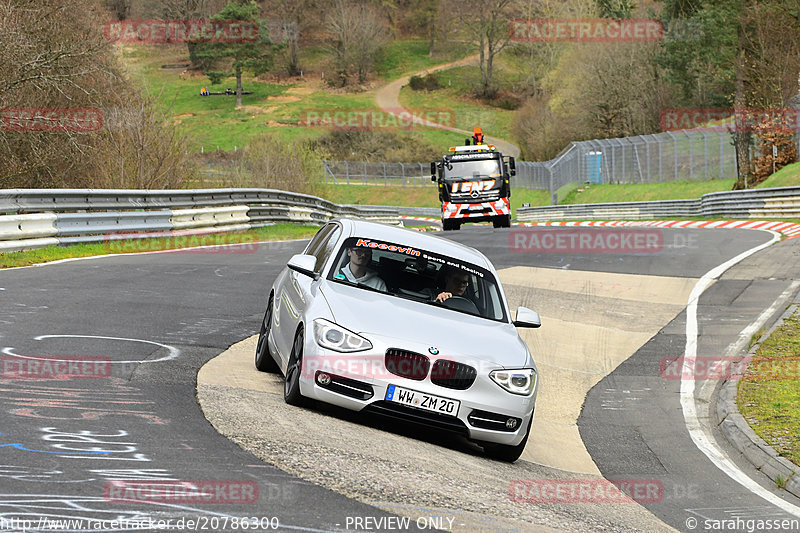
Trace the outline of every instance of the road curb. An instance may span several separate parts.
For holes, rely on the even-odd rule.
[[[728,380],[722,384],[718,394],[715,407],[718,426],[731,445],[745,457],[755,468],[763,473],[777,484],[779,476],[785,483],[784,490],[800,498],[800,467],[782,457],[767,443],[759,437],[740,413],[736,405],[736,400],[738,380]],[[798,304],[793,304],[786,310],[769,330],[759,338],[755,345],[748,352],[747,357],[752,357],[760,345],[790,316],[797,310]]]

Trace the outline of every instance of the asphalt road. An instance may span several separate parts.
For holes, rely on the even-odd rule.
[[[88,520],[128,519],[152,531],[152,520],[199,519],[208,530],[233,531],[231,517],[255,517],[263,526],[276,517],[282,530],[328,531],[356,529],[355,518],[396,519],[393,515],[312,485],[264,463],[216,433],[201,414],[194,395],[197,369],[230,345],[256,332],[264,308],[269,283],[303,242],[262,244],[255,253],[216,254],[188,252],[108,257],[0,272],[0,345],[3,349],[2,410],[0,414],[0,531],[53,531],[52,519],[87,519],[60,531],[121,531],[109,523],[89,525]],[[649,510],[682,531],[688,512],[698,516],[760,509],[763,515],[776,511],[720,473],[687,439],[673,384],[652,371],[656,361],[681,346],[681,315],[589,393],[579,425],[588,450],[605,477],[655,477],[674,492]],[[669,276],[697,277],[737,254],[770,239],[767,233],[741,230],[660,230],[663,246],[655,253],[534,253],[514,247],[514,231],[480,227],[449,233],[447,237],[478,247],[499,267],[526,266]],[[758,255],[709,289],[700,300],[701,353],[718,353],[789,285],[799,243],[795,240]],[[99,371],[86,379],[35,380],[7,374],[32,356],[97,359]],[[214,480],[212,498],[179,499],[172,490],[176,481],[190,488]],[[646,385],[653,391],[630,409],[605,409],[614,402],[625,406],[627,391]],[[120,492],[119,479],[149,482],[150,492]],[[361,524],[361,530],[388,530],[391,522]],[[165,482],[161,493],[152,491],[153,482]],[[242,498],[256,486],[259,498]],[[119,501],[122,496],[147,501]]]

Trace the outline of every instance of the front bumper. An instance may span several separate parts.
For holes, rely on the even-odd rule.
[[[490,220],[495,217],[502,216],[510,216],[511,212],[510,205],[508,198],[501,198],[495,201],[478,203],[465,203],[443,202],[442,207],[442,219],[471,219],[471,221],[486,220]]]
[[[539,381],[530,397],[510,394],[489,378],[489,371],[503,368],[484,361],[458,359],[465,363],[474,365],[478,371],[474,383],[466,390],[457,390],[435,384],[429,375],[423,379],[411,379],[391,374],[383,363],[387,348],[396,347],[396,342],[391,345],[376,341],[375,336],[369,336],[375,348],[366,352],[343,354],[321,348],[312,341],[306,347],[307,352],[315,355],[305,356],[300,379],[300,389],[304,396],[352,410],[377,413],[460,434],[470,439],[501,444],[516,445],[522,441],[533,414]],[[385,400],[389,385],[461,402],[454,416],[433,412]],[[510,417],[519,421],[513,430],[503,424]],[[419,346],[402,348],[420,354],[424,353]],[[330,378],[324,384],[319,380],[322,371]],[[433,364],[437,356],[428,356]]]

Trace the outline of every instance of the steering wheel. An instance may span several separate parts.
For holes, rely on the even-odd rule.
[[[470,300],[462,296],[453,295],[442,302],[442,305],[453,310],[464,311],[471,313],[478,314],[479,312],[477,306]]]

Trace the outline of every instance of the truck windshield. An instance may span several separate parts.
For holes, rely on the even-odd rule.
[[[451,170],[444,166],[444,175],[445,179],[465,178],[467,179],[491,177],[492,178],[500,178],[501,172],[498,159],[489,159],[487,160],[457,161],[451,163]]]

